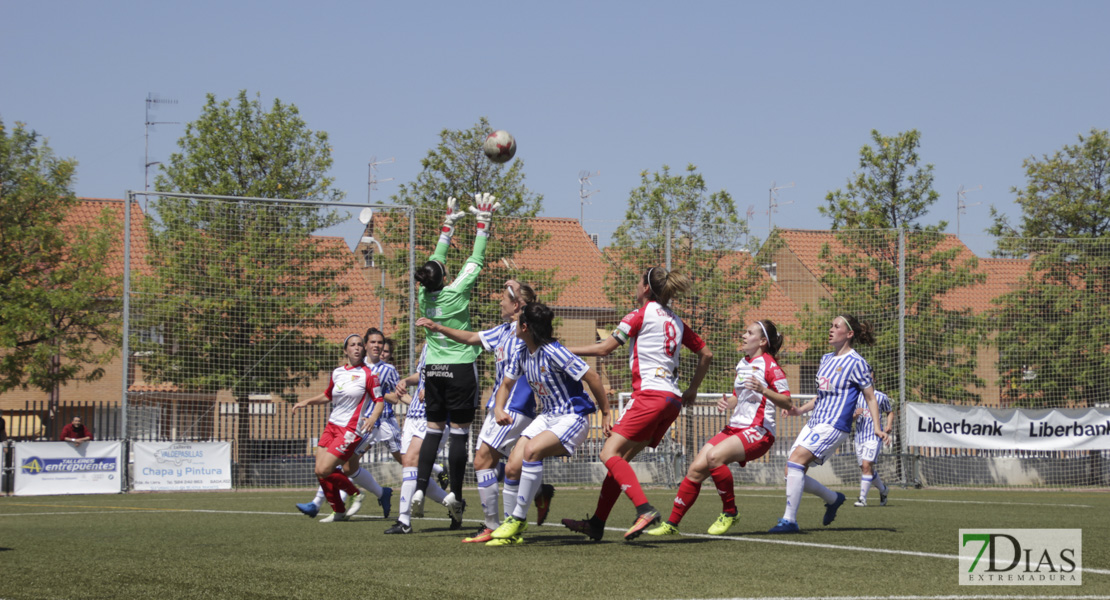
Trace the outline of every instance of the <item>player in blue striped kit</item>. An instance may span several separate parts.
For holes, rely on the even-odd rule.
[[[861,484],[859,500],[853,504],[857,507],[866,507],[869,490],[873,486],[878,488],[880,495],[880,506],[886,506],[888,499],[888,488],[879,476],[876,468],[883,444],[874,434],[875,429],[873,420],[863,397],[858,400],[854,414],[855,420],[855,430],[854,445],[861,470]],[[894,414],[891,401],[886,394],[876,390],[875,395],[880,414],[887,414],[886,421],[882,429],[889,435],[892,431]],[[877,382],[872,370],[873,382]]]
[[[499,305],[502,319],[506,322],[496,327],[478,332],[472,332],[449,328],[426,318],[419,319],[415,324],[460,343],[480,346],[494,355],[496,363],[494,384],[486,408],[486,417],[479,437],[480,443],[473,460],[484,517],[483,524],[474,535],[463,539],[463,543],[484,543],[492,540],[491,534],[501,523],[498,507],[497,466],[500,460],[509,456],[521,434],[535,418],[535,400],[531,388],[526,384],[515,385],[506,408],[512,420],[509,425],[498,425],[494,412],[495,398],[502,384],[506,366],[513,350],[525,344],[516,334],[519,315],[526,305],[536,300],[535,291],[530,287],[511,279],[506,281]],[[542,525],[550,506],[550,500],[554,493],[554,487],[543,483],[536,499],[538,512],[537,523]],[[519,470],[506,469],[504,497],[516,498],[520,477]]]
[[[791,449],[786,467],[786,508],[783,516],[769,533],[795,533],[800,531],[797,521],[797,513],[803,491],[822,497],[827,507],[822,524],[827,526],[833,522],[838,510],[845,500],[844,494],[830,490],[805,473],[811,464],[822,464],[848,437],[857,400],[862,394],[876,423],[878,423],[878,408],[872,383],[871,369],[865,359],[854,350],[854,344],[872,345],[875,337],[869,324],[851,315],[841,315],[833,318],[829,331],[829,342],[834,351],[822,357],[817,373],[817,398],[812,404],[812,415]],[[801,415],[809,406],[784,412],[790,415]],[[875,434],[881,440],[887,440],[887,434],[875,427]]]
[[[610,409],[600,376],[583,360],[570,352],[553,338],[553,311],[542,303],[530,303],[521,311],[517,329],[517,336],[524,341],[524,346],[518,346],[506,365],[503,384],[497,394],[494,409],[498,425],[510,425],[513,420],[506,407],[516,381],[524,377],[533,391],[541,412],[522,433],[512,452],[506,472],[520,470],[519,490],[514,499],[505,494],[505,509],[510,515],[491,535],[493,539],[486,544],[495,546],[521,544],[529,505],[539,490],[543,473],[543,459],[552,456],[571,456],[579,444],[587,438],[589,427],[588,416],[601,408],[603,431],[607,437],[611,430]],[[591,400],[584,391],[584,381],[597,401]]]

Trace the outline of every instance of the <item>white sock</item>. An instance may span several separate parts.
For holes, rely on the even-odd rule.
[[[355,473],[350,478],[354,483],[375,496],[381,498],[383,491],[382,486],[378,483],[370,472],[365,469],[361,468]]]
[[[340,496],[341,500],[345,503],[347,500],[349,496],[345,491],[340,490]]]
[[[317,494],[312,503],[319,509],[323,504],[325,500],[324,492],[322,486],[318,488]]]
[[[498,498],[497,471],[494,469],[484,469],[476,472],[478,487],[478,492],[485,520],[485,527],[492,529],[496,529],[500,523],[498,516]]]
[[[885,483],[881,479],[877,472],[873,474],[873,478],[872,485],[878,487],[880,494],[885,495],[888,493],[888,488]]]
[[[803,465],[787,461],[786,486],[786,496],[787,498],[786,509],[782,518],[793,523],[797,521],[797,513],[803,490],[805,477],[805,471]]]
[[[506,477],[504,483],[502,494],[503,504],[503,511],[506,518],[512,514],[515,510],[517,502],[517,496],[520,482]]]
[[[398,511],[398,521],[406,525],[411,525],[411,509],[412,497],[416,490],[416,481],[418,468],[414,467],[406,467],[402,469],[403,473],[403,479],[401,489],[401,496]]]
[[[433,475],[437,475],[441,473],[445,470],[439,463],[434,463],[432,469],[432,471]]]
[[[861,476],[860,495],[860,500],[866,500],[868,494],[871,487],[873,481],[873,477],[868,475]]]
[[[539,461],[524,461],[522,467],[521,479],[517,496],[517,504],[512,513],[513,516],[519,519],[525,520],[533,498],[539,490],[542,482],[543,468],[543,463],[540,459]]]
[[[830,504],[837,500],[837,493],[829,489],[811,477],[807,475],[804,478],[804,485],[803,490],[804,492],[816,495],[823,499],[826,504]]]
[[[442,502],[447,495],[447,493],[438,483],[435,479],[430,479],[426,492],[426,497],[435,502]]]

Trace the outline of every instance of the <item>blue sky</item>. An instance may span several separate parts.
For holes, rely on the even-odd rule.
[[[796,185],[779,192],[779,226],[822,229],[830,224],[817,211],[829,191],[844,187],[873,128],[887,135],[915,128],[922,133],[921,159],[935,165],[935,188],[941,195],[925,222],[949,221],[948,232],[956,231],[957,189],[967,187],[967,213],[960,221],[961,238],[981,256],[990,251],[988,206],[1016,216],[1011,187],[1024,185],[1023,159],[1055,152],[1092,128],[1109,128],[1110,2],[483,2],[73,2],[0,0],[0,116],[7,125],[21,120],[47,137],[57,154],[79,160],[76,191],[80,196],[118,198],[143,187],[144,109],[148,92],[179,101],[154,112],[154,121],[193,121],[209,92],[226,99],[242,89],[297,105],[310,128],[329,132],[336,154],[332,174],[349,201],[366,201],[370,157],[396,160],[378,167],[374,202],[387,202],[399,183],[413,180],[440,130],[469,128],[483,116],[516,136],[529,188],[543,196],[546,216],[579,218],[579,172],[599,170],[585,214],[585,229],[606,239],[624,215],[630,190],[639,184],[640,171],[696,164],[712,191],[726,189],[742,214],[753,206],[752,234],[765,238],[770,183]],[[184,125],[158,125],[149,136],[151,161],[169,158]]]

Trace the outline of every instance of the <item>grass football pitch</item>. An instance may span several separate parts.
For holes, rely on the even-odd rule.
[[[725,537],[704,534],[721,509],[713,488],[707,485],[681,525],[682,535],[623,542],[623,531],[633,520],[632,504],[623,496],[612,513],[604,539],[595,543],[560,526],[561,518],[584,518],[594,510],[598,489],[558,488],[546,525],[529,525],[523,545],[497,548],[459,543],[480,525],[476,491],[465,490],[471,506],[461,531],[449,531],[445,510],[429,502],[426,518],[415,520],[412,535],[382,535],[388,524],[371,500],[351,522],[323,524],[297,513],[292,504],[310,500],[315,490],[22,497],[0,497],[0,599],[105,599],[282,598],[329,599],[424,598],[684,598],[801,597],[884,598],[1109,596],[1110,587],[1110,496],[1107,492],[920,490],[892,488],[889,506],[877,507],[878,493],[872,491],[872,507],[852,507],[853,490],[842,489],[849,497],[832,526],[822,527],[823,504],[816,497],[805,495],[798,517],[803,533],[783,536],[764,533],[780,518],[785,500],[782,489],[736,489],[741,520]],[[1081,586],[959,586],[958,530],[962,528],[1082,528],[1084,573]],[[665,516],[670,512],[673,490],[648,490],[648,497]]]

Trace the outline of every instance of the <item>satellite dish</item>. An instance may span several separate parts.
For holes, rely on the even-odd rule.
[[[363,225],[369,224],[372,218],[373,214],[373,209],[368,207],[362,209],[359,215],[359,220]]]

